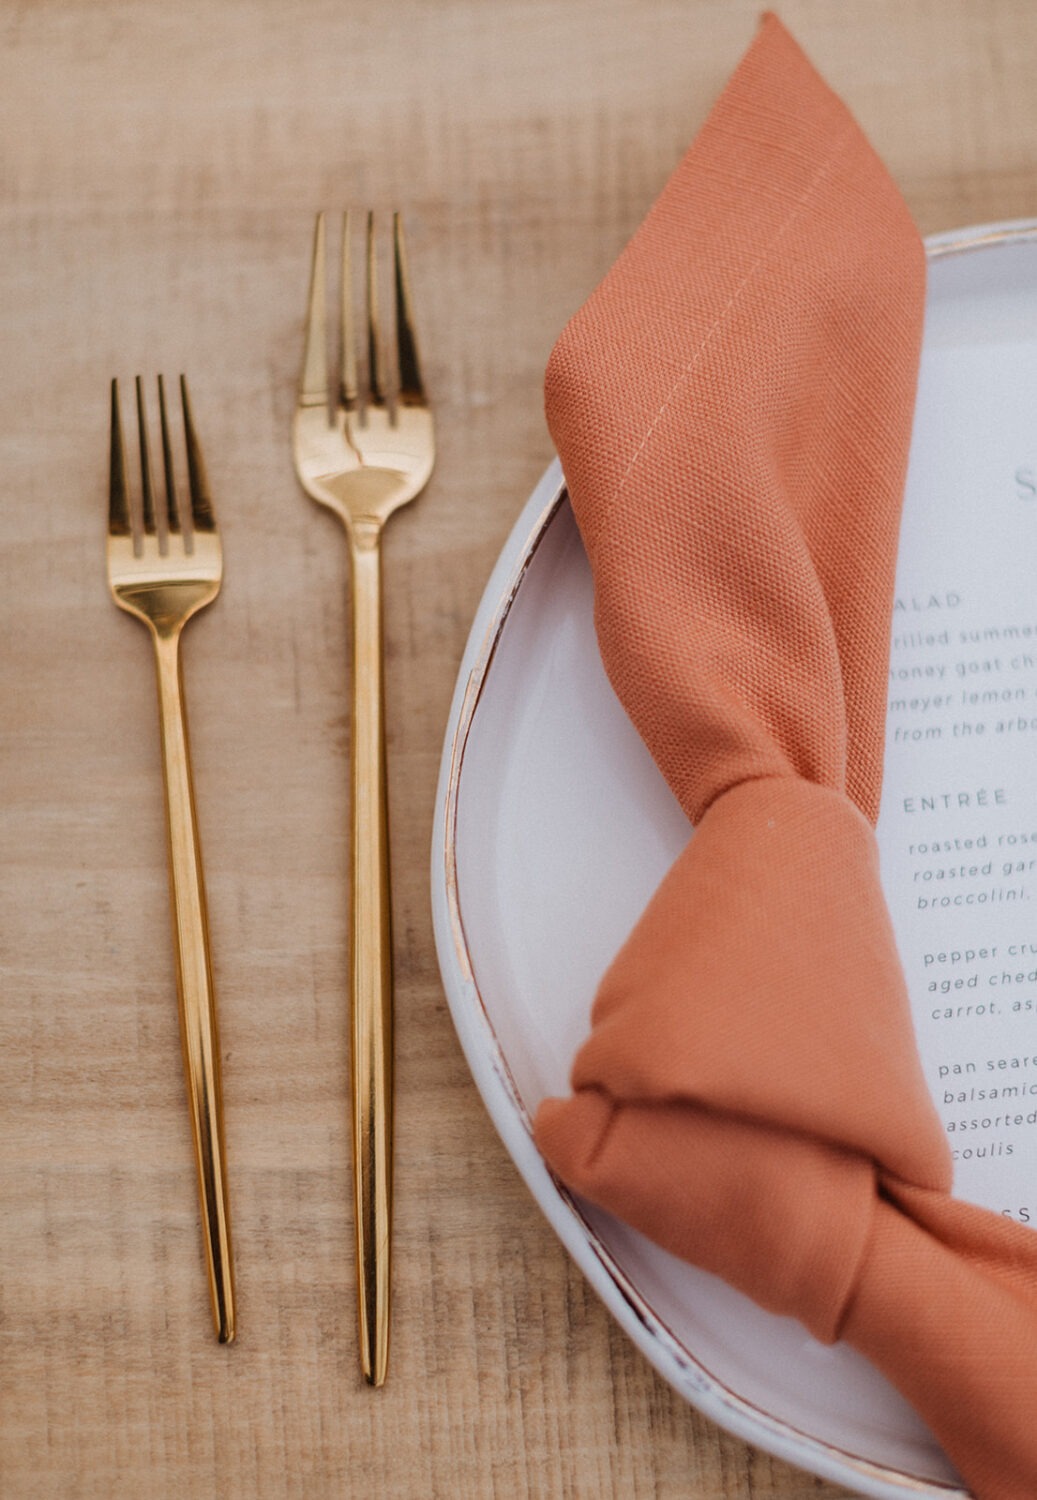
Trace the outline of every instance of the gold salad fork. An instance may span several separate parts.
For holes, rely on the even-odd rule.
[[[303,366],[293,428],[293,449],[297,477],[308,495],[340,517],[348,537],[352,579],[353,680],[352,755],[352,1119],[358,1310],[362,1370],[369,1383],[379,1387],[385,1379],[388,1355],[392,1205],[393,1016],[391,910],[386,773],[380,544],[384,525],[393,512],[416,497],[428,481],[434,462],[433,424],[420,371],[400,215],[392,217],[396,371],[390,386],[379,329],[374,220],[369,213],[366,228],[366,381],[361,389],[354,327],[349,214],[343,216],[337,400],[329,401],[325,284],[325,223],[323,213],[316,220]]]
[[[155,649],[166,801],[169,862],[182,1045],[190,1106],[214,1324],[220,1343],[230,1343],[235,1335],[233,1268],[223,1133],[220,1061],[201,852],[197,829],[179,657],[179,636],[187,620],[216,597],[222,580],[222,554],[200,445],[193,422],[186,380],[180,379],[189,499],[188,513],[181,519],[174,471],[173,447],[162,376],[158,383],[164,502],[156,507],[143,388],[137,376],[136,399],[141,478],[139,506],[131,504],[116,381],[111,386],[110,487],[107,559],[109,585],[116,604],[148,625]]]

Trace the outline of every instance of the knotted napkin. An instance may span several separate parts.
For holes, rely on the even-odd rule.
[[[547,1100],[536,1115],[536,1140],[561,1180],[683,1258],[721,1276],[774,1313],[797,1316],[821,1341],[847,1340],[878,1365],[923,1416],[980,1500],[1033,1500],[1037,1493],[1037,1234],[953,1198],[950,1153],[918,1059],[906,990],[880,882],[873,826],[879,803],[894,568],[923,322],[925,251],[900,195],[853,120],[775,18],[769,16],[713,112],[625,253],[561,336],[547,368],[546,409],[591,567],[601,656],[617,693],[696,830],[602,981],[567,1100]]]

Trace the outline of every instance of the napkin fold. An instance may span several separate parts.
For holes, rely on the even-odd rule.
[[[906,990],[880,882],[873,824],[879,808],[893,580],[924,313],[925,251],[900,195],[855,123],[774,16],[768,16],[718,104],[620,260],[562,334],[547,368],[546,410],[593,573],[600,652],[613,686],[696,830],[602,981],[567,1100],[545,1100],[534,1122],[537,1143],[562,1181],[685,1259],[723,1277],[769,1310],[798,1317],[820,1340],[848,1340],[879,1366],[926,1420],[979,1500],[1032,1500],[1037,1490],[1037,1234],[952,1198],[951,1156],[919,1063]]]

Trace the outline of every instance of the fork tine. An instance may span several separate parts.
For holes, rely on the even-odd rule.
[[[209,485],[201,447],[193,421],[186,377],[181,373],[180,386],[187,454],[192,523],[195,532],[215,533],[216,525]]]
[[[181,529],[179,515],[176,486],[163,376],[159,374],[158,381],[161,438],[166,498],[167,525],[170,535],[178,535]]]
[[[154,500],[147,426],[141,377],[135,376],[135,383],[142,489],[142,522],[144,535],[151,536],[156,535]]]
[[[378,321],[374,214],[369,211],[367,221],[366,270],[367,331],[368,377],[371,401],[377,404],[384,402],[386,398],[381,342],[379,334]]]
[[[328,406],[328,387],[326,341],[325,258],[325,217],[322,211],[316,219],[304,352],[298,403],[302,406]]]
[[[125,456],[119,411],[118,380],[113,378],[111,384],[110,470],[109,517],[108,531],[111,536],[131,536],[132,532],[126,476]]]
[[[354,319],[353,312],[350,215],[348,211],[342,217],[341,265],[340,282],[340,398],[342,406],[348,411],[356,409],[359,397]]]
[[[418,354],[409,275],[401,215],[398,211],[393,214],[393,245],[397,358],[400,402],[413,404],[424,403],[425,395]]]

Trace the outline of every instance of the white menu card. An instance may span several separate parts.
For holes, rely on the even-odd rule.
[[[1003,306],[987,340],[956,346],[933,330],[923,363],[898,571],[889,678],[886,774],[879,830],[884,879],[906,971],[926,1076],[953,1149],[958,1195],[1037,1226],[1037,343],[1012,336],[1010,309]]]

